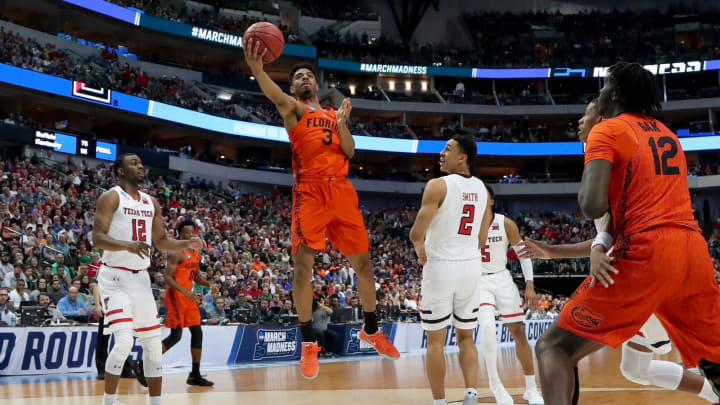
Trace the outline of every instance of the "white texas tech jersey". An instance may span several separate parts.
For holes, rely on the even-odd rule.
[[[488,198],[486,189],[482,181],[474,177],[455,174],[441,177],[446,184],[447,192],[427,232],[425,246],[428,260],[445,260],[460,261],[477,259],[481,256],[478,247],[478,237]]]
[[[110,189],[119,195],[119,204],[112,217],[108,236],[117,240],[130,242],[139,241],[152,245],[152,226],[155,209],[151,197],[146,193],[139,191],[140,199],[136,200],[128,194],[118,185]],[[149,257],[142,259],[136,254],[125,251],[112,251],[104,250],[102,258],[102,262],[106,265],[112,267],[120,267],[133,270],[140,270],[147,269],[150,265]]]
[[[481,248],[481,252],[483,265],[483,271],[487,273],[495,273],[506,269],[507,261],[507,254],[509,243],[505,227],[505,216],[500,214],[495,214],[488,233],[488,239],[486,245]]]

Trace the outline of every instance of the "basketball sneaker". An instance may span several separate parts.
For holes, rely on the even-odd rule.
[[[316,342],[303,342],[301,351],[300,368],[302,374],[305,379],[311,380],[316,378],[319,372],[318,354],[321,350],[321,349]]]
[[[497,381],[490,380],[489,387],[496,401],[497,405],[513,405],[514,401],[505,388],[501,382]]]
[[[701,373],[708,381],[711,385],[715,394],[720,396],[720,364],[711,362],[704,359],[701,359],[698,367]]]
[[[200,375],[191,375],[193,374],[189,375],[186,381],[186,385],[197,386],[206,387],[210,387],[214,385],[214,382],[208,380],[202,376]]]
[[[359,338],[371,346],[382,356],[387,359],[394,360],[398,359],[400,355],[398,351],[392,343],[388,340],[388,336],[383,335],[380,329],[372,335],[368,335],[363,328],[359,334]]]
[[[528,402],[529,405],[544,405],[544,400],[541,394],[537,390],[536,388],[527,388],[523,395],[522,399]]]

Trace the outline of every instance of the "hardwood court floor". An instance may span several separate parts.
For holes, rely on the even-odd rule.
[[[432,403],[425,377],[424,356],[410,355],[393,362],[372,357],[351,361],[322,364],[319,377],[311,382],[301,378],[296,365],[286,365],[261,368],[227,370],[206,373],[209,379],[215,381],[215,387],[210,389],[185,386],[186,373],[165,375],[163,390],[163,404],[182,405],[269,404],[273,405],[372,404],[422,405]],[[691,394],[666,391],[658,388],[638,386],[625,380],[619,372],[620,350],[603,349],[582,362],[580,366],[582,390],[580,404],[602,405],[606,404],[701,405],[708,403]],[[101,403],[103,383],[94,379],[94,375],[54,376],[55,381],[35,381],[13,377],[0,377],[0,404],[5,405],[55,404],[60,405],[97,405]],[[521,398],[524,386],[524,380],[512,349],[505,349],[500,352],[500,375],[517,404],[524,403]],[[447,354],[447,400],[451,402],[462,400],[462,383],[457,354]],[[135,380],[123,379],[120,386],[120,402],[125,405],[145,405],[147,401],[146,391]],[[485,369],[481,365],[479,386],[480,404],[495,404],[488,390]],[[677,361],[679,357],[674,351],[663,359]]]

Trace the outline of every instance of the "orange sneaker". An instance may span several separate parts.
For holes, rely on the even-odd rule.
[[[387,359],[394,360],[398,359],[400,355],[398,351],[392,343],[388,340],[388,336],[382,334],[381,330],[379,330],[375,333],[371,335],[368,335],[363,328],[359,334],[359,338],[371,346],[382,356]]]
[[[316,378],[319,372],[318,354],[321,350],[317,343],[313,342],[303,342],[302,345],[300,364],[300,369],[302,374],[305,379],[311,380]]]

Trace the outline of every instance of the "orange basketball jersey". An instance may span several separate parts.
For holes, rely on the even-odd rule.
[[[174,274],[174,278],[179,285],[192,292],[194,278],[199,268],[199,254],[197,250],[183,250],[183,261],[178,264],[176,271]]]
[[[594,126],[588,138],[585,163],[599,159],[607,160],[612,163],[612,170],[608,193],[610,208],[613,218],[615,238],[621,245],[627,236],[658,226],[675,226],[691,228],[700,231],[694,218],[687,180],[687,163],[679,141],[675,134],[660,122],[654,119],[640,115],[626,113],[613,118],[605,120]]]
[[[349,162],[340,146],[340,141],[335,110],[331,108],[321,110],[305,103],[305,112],[296,125],[288,132],[292,151],[294,176],[297,182],[304,180],[321,180],[329,177],[342,178],[347,175]]]

